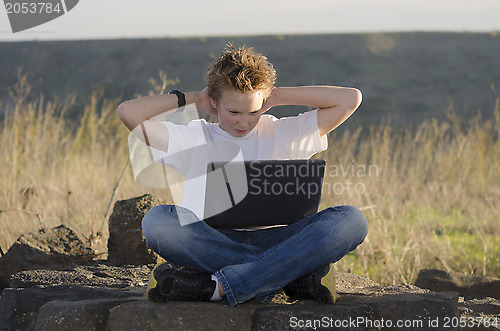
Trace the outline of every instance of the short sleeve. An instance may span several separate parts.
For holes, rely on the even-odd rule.
[[[187,169],[190,161],[200,146],[206,145],[206,141],[201,126],[201,121],[192,121],[187,126],[183,125],[179,125],[169,122],[162,122],[167,128],[169,136],[167,152],[162,151],[152,148],[153,157],[154,157],[156,161],[170,166],[182,174]]]
[[[277,149],[288,155],[280,155],[281,158],[300,159],[307,159],[319,152],[326,150],[328,146],[327,135],[320,136],[317,119],[317,110],[313,110],[308,112],[302,113],[297,116],[281,118],[276,122],[276,145],[280,147]]]

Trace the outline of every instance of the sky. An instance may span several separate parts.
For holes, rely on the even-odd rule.
[[[248,35],[338,33],[413,31],[434,31],[481,32],[500,31],[500,0],[346,0],[342,1],[330,0],[255,0],[249,1],[227,0],[186,0],[180,1],[160,0],[80,0],[76,6],[65,14],[51,21],[24,31],[12,33],[5,5],[0,7],[0,41],[106,39],[180,37],[198,37]],[[31,0],[5,0],[4,2],[38,2]]]

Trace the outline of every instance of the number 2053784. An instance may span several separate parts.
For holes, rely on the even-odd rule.
[[[55,4],[42,2],[24,2],[20,3],[16,2],[14,3],[6,2],[5,5],[8,14],[29,14],[44,13],[48,14],[55,13],[59,13],[64,10],[61,7],[59,2]]]

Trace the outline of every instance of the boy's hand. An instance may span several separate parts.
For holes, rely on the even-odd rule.
[[[199,92],[196,101],[196,106],[198,110],[202,111],[211,115],[218,116],[217,113],[216,109],[212,107],[210,102],[210,98],[208,94],[208,88],[206,88]]]
[[[278,92],[276,91],[280,88],[273,88],[270,95],[269,96],[264,102],[261,109],[261,114],[266,112],[273,107],[277,105],[277,96]]]

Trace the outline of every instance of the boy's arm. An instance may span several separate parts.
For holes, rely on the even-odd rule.
[[[156,95],[143,97],[126,101],[120,104],[118,108],[118,114],[120,118],[129,130],[133,132],[136,137],[152,147],[166,152],[168,145],[168,129],[160,122],[154,118],[167,112],[177,111],[178,100],[176,95],[168,94],[166,95]],[[210,107],[207,91],[204,90],[200,92],[191,92],[185,93],[187,105],[195,103],[197,108],[204,110]]]
[[[362,95],[360,91],[354,88],[339,87],[333,86],[302,86],[298,87],[281,87],[275,88],[263,106],[264,112],[274,106],[283,105],[300,105],[318,108],[317,118],[320,136],[324,135],[332,131],[342,123],[357,109],[360,104],[362,99]]]

